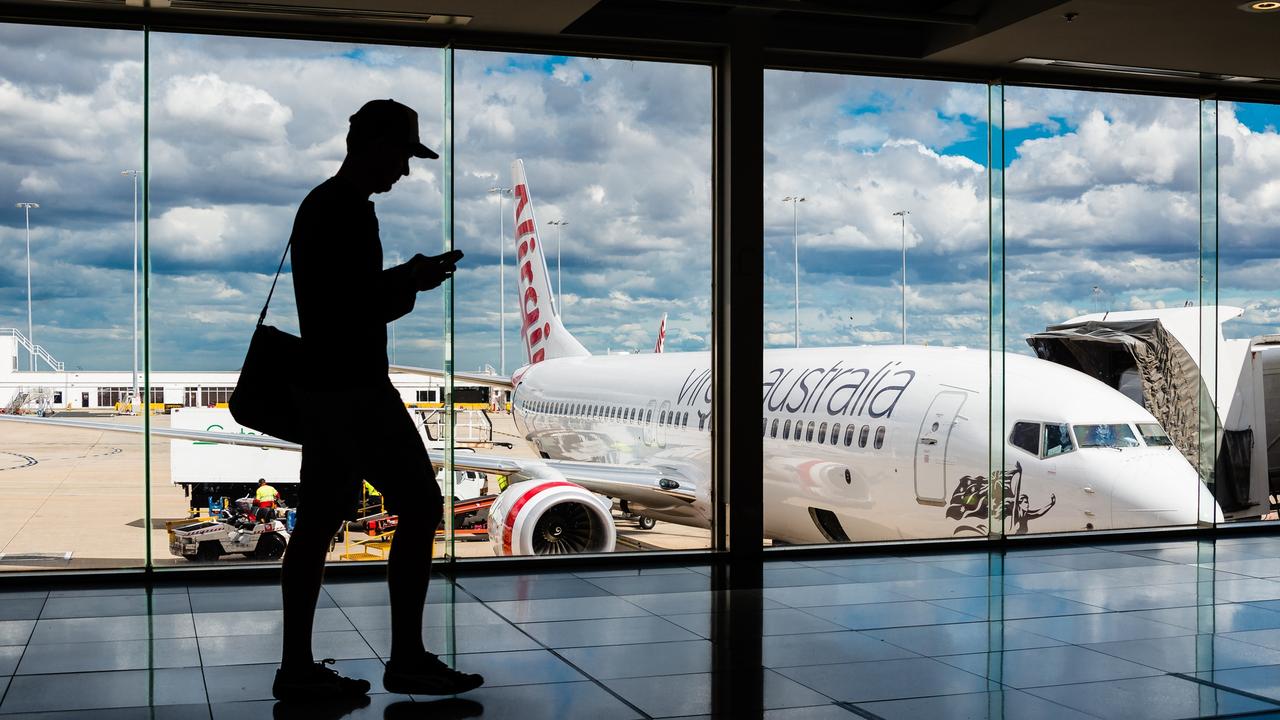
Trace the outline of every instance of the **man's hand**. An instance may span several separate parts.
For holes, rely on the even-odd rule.
[[[436,256],[425,256],[417,253],[411,260],[411,274],[417,290],[422,291],[429,290],[439,286],[456,271],[456,264],[463,256],[463,252],[459,250],[455,250]]]

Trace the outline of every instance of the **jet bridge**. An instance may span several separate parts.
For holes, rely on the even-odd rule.
[[[1039,357],[1083,372],[1122,392],[1152,413],[1162,424],[1174,444],[1201,473],[1228,519],[1256,518],[1270,512],[1269,496],[1280,493],[1280,372],[1280,336],[1225,340],[1220,325],[1243,314],[1242,309],[1220,306],[1099,313],[1078,317],[1026,338]],[[1217,321],[1215,356],[1217,371],[1202,379],[1200,329],[1202,319],[1211,322]],[[1200,459],[1201,448],[1216,447],[1218,452],[1211,468]]]

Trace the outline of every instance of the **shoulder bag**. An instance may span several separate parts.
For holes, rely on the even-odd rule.
[[[302,338],[264,323],[270,301],[292,241],[286,246],[266,301],[258,319],[236,386],[229,400],[229,408],[234,419],[241,425],[284,440],[301,443],[303,439],[303,423],[296,383],[303,370]]]

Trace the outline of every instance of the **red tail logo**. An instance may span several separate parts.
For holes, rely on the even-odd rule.
[[[513,190],[516,200],[515,214],[516,236],[518,241],[517,260],[521,290],[520,308],[522,316],[522,334],[531,364],[544,360],[546,352],[544,345],[550,333],[551,324],[545,321],[539,326],[541,314],[538,292],[534,282],[534,252],[537,247],[536,222],[531,216],[521,222],[521,215],[529,203],[527,185],[519,184]]]

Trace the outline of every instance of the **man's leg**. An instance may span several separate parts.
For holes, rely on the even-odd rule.
[[[442,500],[439,493],[428,490],[426,499],[418,505],[409,505],[401,508],[388,562],[388,583],[391,607],[392,636],[391,641],[391,659],[397,663],[418,663],[426,654],[422,638],[422,619],[430,576],[435,534],[443,513]],[[427,476],[424,480],[434,486],[435,480]]]
[[[333,512],[321,512],[314,516],[309,508],[298,512],[295,526],[283,559],[281,578],[283,617],[282,671],[291,672],[310,667],[314,662],[311,645],[314,616],[322,581],[328,546],[342,522]],[[326,510],[322,506],[314,510]]]

